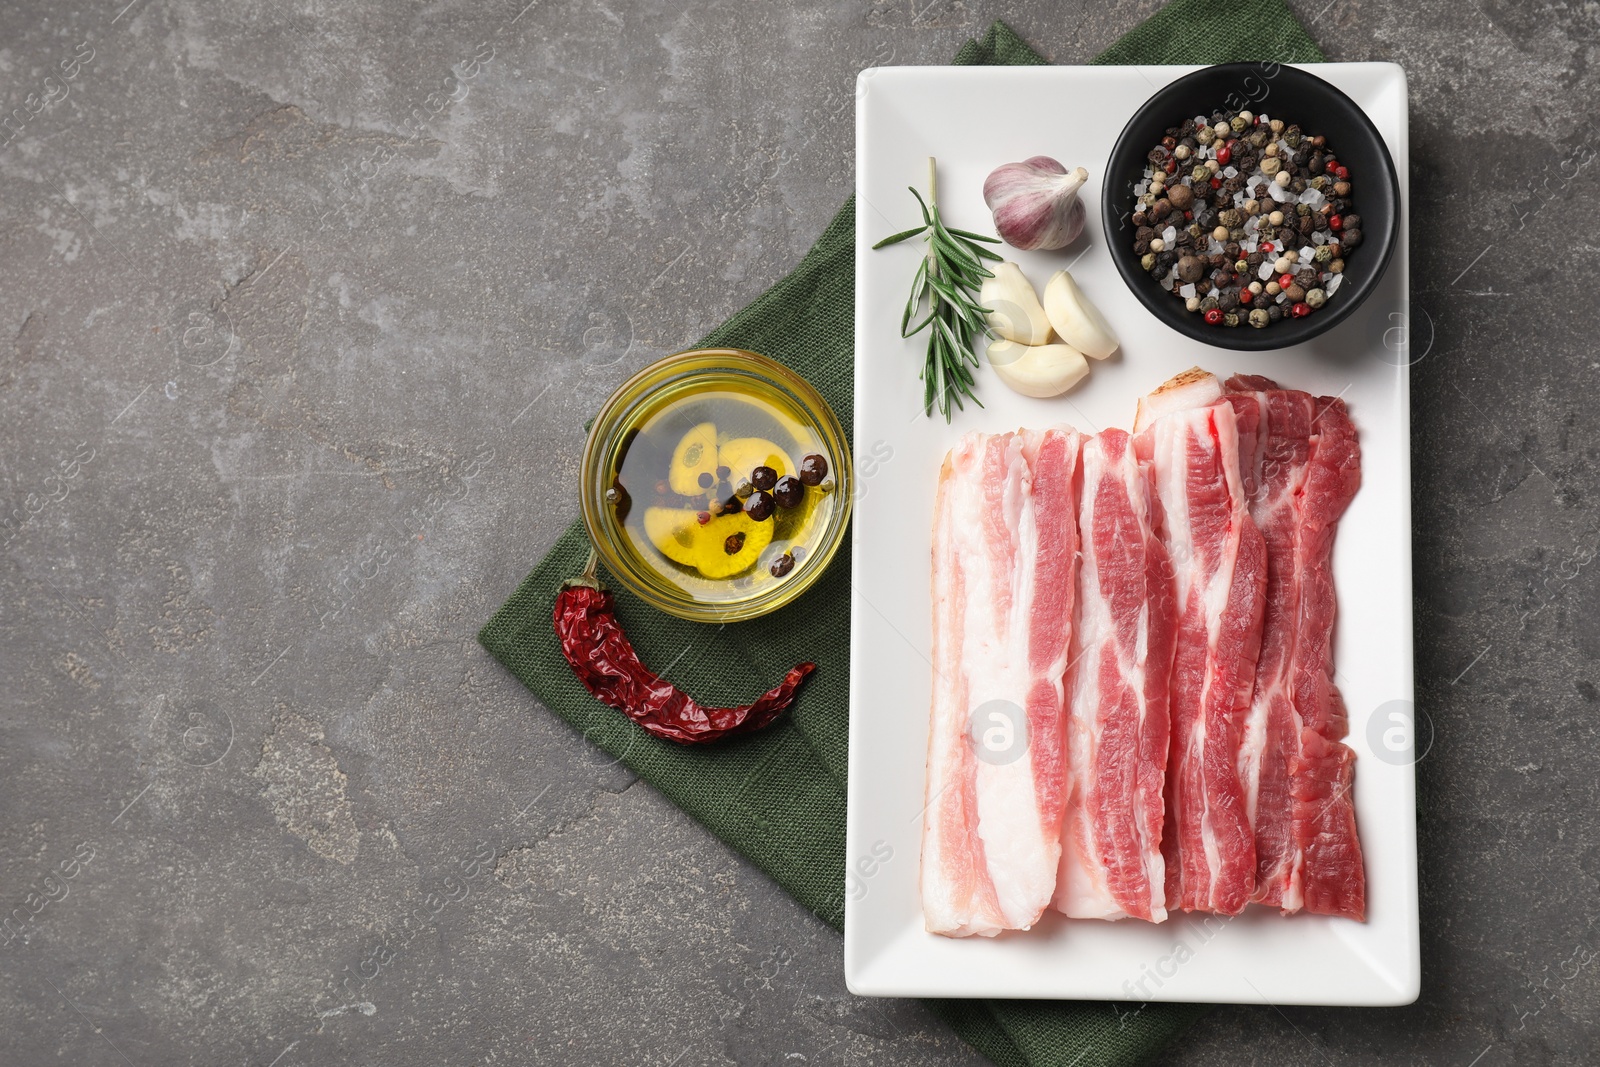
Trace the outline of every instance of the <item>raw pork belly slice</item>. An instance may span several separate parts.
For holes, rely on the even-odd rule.
[[[1360,486],[1359,437],[1341,399],[1317,398],[1317,440],[1301,501],[1302,524],[1299,551],[1301,582],[1300,635],[1297,641],[1295,705],[1302,721],[1300,757],[1295,768],[1295,838],[1302,855],[1302,906],[1310,912],[1365,919],[1365,872],[1356,827],[1352,794],[1354,753],[1341,741],[1349,729],[1344,703],[1335,685],[1332,643],[1337,604],[1332,565],[1332,549],[1336,525]]]
[[[1241,756],[1241,772],[1254,783],[1251,791],[1257,854],[1256,901],[1281,908],[1364,919],[1364,875],[1351,794],[1354,755],[1342,742],[1347,726],[1343,704],[1332,678],[1331,642],[1336,610],[1331,558],[1334,528],[1360,485],[1360,456],[1355,430],[1342,401],[1284,389],[1262,376],[1235,376],[1226,386],[1240,425],[1241,456],[1252,516],[1264,534],[1268,556],[1267,604],[1248,739]]]
[[[968,433],[944,460],[936,508],[933,554],[933,692],[920,883],[928,931],[951,936],[986,935],[1031,927],[1051,901],[1055,886],[1064,802],[1062,724],[1078,546],[1074,487],[1080,444],[1076,430],[996,435]],[[971,732],[1006,723],[1026,745],[985,747]],[[1002,717],[990,721],[980,709],[992,706]]]
[[[1137,440],[1138,454],[1152,463],[1162,518],[1159,530],[1172,562],[1177,618],[1171,688],[1171,739],[1166,784],[1166,817],[1163,840],[1167,907],[1236,915],[1250,901],[1255,885],[1256,857],[1245,786],[1239,771],[1241,745],[1252,698],[1256,660],[1261,640],[1266,563],[1265,542],[1249,514],[1240,472],[1238,435],[1234,407],[1218,400],[1221,389],[1213,376],[1191,373],[1158,390],[1154,403],[1141,402],[1140,423],[1156,412]]]
[[[1293,911],[1299,907],[1299,876],[1293,829],[1292,766],[1299,749],[1300,719],[1293,706],[1291,677],[1298,621],[1300,581],[1297,573],[1298,499],[1304,483],[1311,447],[1312,399],[1308,394],[1286,392],[1269,386],[1270,391],[1232,391],[1227,398],[1235,410],[1240,445],[1241,471],[1251,514],[1265,540],[1267,563],[1262,641],[1256,667],[1254,694],[1239,759],[1255,838],[1257,873],[1253,900]],[[1229,381],[1230,391],[1242,383],[1238,378]]]
[[[1164,860],[1161,852],[1164,778],[1169,755],[1168,686],[1175,623],[1170,562],[1154,528],[1158,513],[1147,465],[1140,464],[1128,433],[1112,429],[1084,441],[1078,518],[1081,543],[1067,718],[1068,800],[1054,906],[1070,917],[1116,919],[1130,916],[1158,922],[1166,918]]]

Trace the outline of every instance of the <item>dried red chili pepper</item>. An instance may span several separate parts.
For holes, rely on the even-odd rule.
[[[686,744],[702,743],[757,730],[769,724],[790,704],[803,680],[816,668],[811,661],[790,668],[781,683],[748,705],[730,708],[704,707],[644,666],[614,616],[612,594],[601,587],[595,575],[596,559],[592,549],[583,575],[565,582],[556,600],[553,625],[561,648],[579,681],[599,700],[621,711],[655,736]]]

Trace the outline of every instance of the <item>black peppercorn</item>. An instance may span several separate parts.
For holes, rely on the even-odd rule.
[[[726,536],[724,543],[724,550],[726,554],[732,555],[736,554],[743,548],[746,538],[745,532],[737,532]]]
[[[773,514],[774,504],[772,496],[764,490],[753,494],[745,504],[744,509],[751,519],[758,521],[765,521]]]
[[[797,507],[803,498],[805,486],[800,480],[792,476],[787,475],[778,479],[773,489],[773,498],[779,506],[787,509]]]
[[[825,458],[819,454],[810,454],[804,456],[800,464],[799,479],[805,486],[817,486],[828,473],[828,464]]]
[[[781,578],[788,574],[793,568],[795,561],[792,555],[784,553],[773,560],[770,566],[770,572],[774,577]]]
[[[763,465],[757,467],[752,471],[751,481],[757,490],[771,490],[777,481],[777,473],[772,467]]]
[[[1347,251],[1358,247],[1362,240],[1362,233],[1359,228],[1353,229],[1347,225],[1341,232],[1340,237],[1342,248]]]

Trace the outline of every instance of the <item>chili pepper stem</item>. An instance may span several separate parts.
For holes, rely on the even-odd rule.
[[[563,581],[563,588],[582,587],[598,590],[603,588],[597,577],[597,553],[591,544],[584,569],[580,575]]]

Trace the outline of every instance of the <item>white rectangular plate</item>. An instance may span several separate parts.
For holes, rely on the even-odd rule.
[[[1145,312],[1116,273],[1098,218],[1105,162],[1125,122],[1149,94],[1192,67],[878,68],[861,73],[857,92],[857,184],[855,442],[859,497],[855,506],[845,972],[850,990],[862,995],[1095,999],[1393,1006],[1415,1000],[1420,984],[1414,775],[1407,731],[1413,696],[1409,429],[1406,79],[1399,66],[1373,63],[1308,65],[1363,106],[1389,144],[1401,181],[1400,241],[1388,275],[1359,311],[1319,340],[1283,352],[1232,353],[1184,339]],[[1367,871],[1369,919],[1364,923],[1252,907],[1232,920],[1187,916],[1160,924],[1067,920],[1052,913],[1032,931],[958,941],[925,933],[917,890],[930,688],[930,527],[941,458],[962,433],[1069,423],[1086,432],[1131,425],[1136,400],[1173,374],[1196,364],[1218,374],[1263,373],[1286,386],[1345,398],[1361,434],[1363,485],[1339,527],[1334,563],[1340,610],[1336,635],[1337,680],[1348,705],[1356,762],[1355,805]],[[917,210],[906,186],[926,191],[926,157],[938,157],[938,200],[950,226],[994,232],[980,189],[993,166],[1041,154],[1090,169],[1085,235],[1063,252],[1006,252],[1038,287],[1065,265],[1119,333],[1123,348],[1066,397],[1042,401],[1013,394],[985,367],[978,371],[982,409],[970,406],[950,423],[920,413],[923,336],[901,341],[898,322],[921,242],[872,251],[871,244],[916,222]],[[1272,114],[1270,95],[1254,108]],[[1284,116],[1314,125],[1316,116]]]

